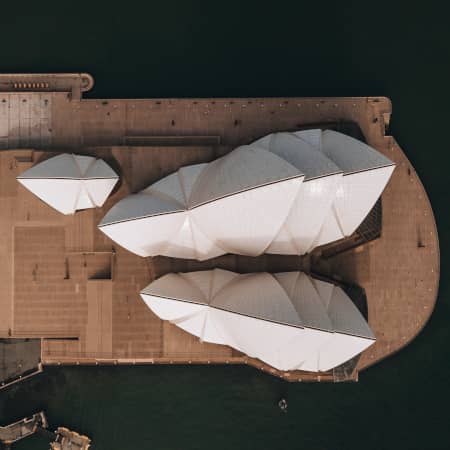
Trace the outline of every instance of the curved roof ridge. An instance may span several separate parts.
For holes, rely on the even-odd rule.
[[[318,178],[343,172],[342,170],[331,161],[327,156],[320,152],[309,142],[291,132],[275,132],[251,143],[250,145],[257,148],[261,148],[278,156],[297,168],[301,172],[305,174],[305,181],[311,179]]]
[[[195,183],[190,199],[190,209],[206,203],[260,187],[289,179],[302,177],[303,173],[289,163],[273,153],[261,148],[256,152],[254,147],[250,145],[245,145],[236,148],[228,154],[209,163],[201,173]]]
[[[180,274],[168,274],[156,280],[141,292],[147,305],[161,317],[170,320],[185,330],[205,341],[228,345],[282,370],[292,370],[296,368],[318,371],[330,370],[358,354],[373,343],[374,337],[365,320],[345,293],[338,291],[339,297],[330,311],[338,326],[319,327],[315,320],[310,320],[318,311],[322,316],[329,318],[312,278],[300,271],[271,274],[266,272],[242,274],[217,269]],[[224,283],[214,296],[214,285],[221,273],[226,274],[229,281],[223,279]],[[205,320],[190,320],[201,306],[205,307]],[[170,303],[166,306],[160,297],[165,295],[169,301],[179,300],[179,309],[176,303]],[[298,302],[305,302],[304,317]],[[187,307],[188,302],[196,305]],[[292,291],[292,278],[295,278]],[[368,329],[365,334],[360,331]],[[209,302],[205,297],[212,298]],[[206,327],[209,331],[205,336]]]

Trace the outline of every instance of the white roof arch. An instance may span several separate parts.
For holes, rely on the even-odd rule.
[[[112,191],[119,178],[117,174],[102,160],[94,157],[70,154],[62,154],[46,160],[32,167],[17,177],[18,181],[30,191],[50,206],[64,214],[73,214],[77,210],[98,207],[102,206]]]
[[[141,292],[141,296],[150,309],[162,319],[170,321],[184,330],[198,337],[203,341],[230,346],[248,355],[259,359],[280,370],[328,371],[352,358],[374,343],[375,338],[367,323],[353,303],[340,287],[314,279],[301,272],[289,272],[276,274],[256,273],[242,275],[232,272],[216,269],[209,271],[169,274],[157,279]]]
[[[110,238],[129,250],[141,256],[161,255],[202,260],[228,253],[256,256],[263,253],[303,254],[320,245],[351,235],[364,219],[381,194],[395,167],[394,163],[362,142],[334,131],[317,129],[290,133],[274,133],[245,146],[239,147],[230,153],[210,163],[184,167],[137,194],[130,195],[114,206],[98,225]]]

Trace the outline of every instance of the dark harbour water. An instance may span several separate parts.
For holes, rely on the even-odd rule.
[[[289,384],[247,367],[147,367],[46,369],[44,374],[0,393],[0,424],[43,408],[53,426],[63,424],[91,436],[97,450],[166,449],[263,449],[347,450],[356,449],[450,449],[450,429],[448,415],[450,401],[449,250],[450,229],[449,194],[450,27],[448,11],[440,9],[437,2],[349,2],[243,2],[148,1],[139,3],[111,1],[101,4],[36,2],[32,5],[2,2],[0,10],[0,72],[47,72],[86,71],[94,74],[97,83],[91,97],[163,97],[168,96],[387,95],[394,101],[391,131],[415,166],[428,192],[438,224],[441,249],[441,287],[436,309],[427,327],[407,349],[361,374],[359,384]],[[48,445],[37,437],[18,444],[17,449],[45,449]],[[289,400],[289,414],[281,414],[275,404],[282,394]]]

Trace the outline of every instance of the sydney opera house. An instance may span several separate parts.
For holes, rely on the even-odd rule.
[[[434,221],[425,191],[399,146],[385,134],[390,112],[388,99],[295,99],[125,100],[99,101],[80,98],[93,82],[88,75],[49,78],[49,93],[36,89],[0,92],[21,121],[21,101],[37,103],[39,133],[16,136],[8,125],[0,160],[4,180],[0,186],[0,197],[9,216],[3,219],[4,235],[0,248],[10,268],[4,272],[2,311],[8,311],[0,325],[0,336],[37,341],[40,367],[51,364],[247,363],[289,380],[330,381],[357,380],[358,372],[403,347],[419,332],[433,310],[439,276],[438,247]],[[71,87],[71,97],[63,96],[65,86]],[[29,304],[31,290],[35,302]]]

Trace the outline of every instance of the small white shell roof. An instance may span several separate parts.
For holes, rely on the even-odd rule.
[[[381,194],[394,169],[394,163],[375,150],[358,140],[330,130],[308,130],[294,133],[274,133],[245,146],[239,147],[230,153],[210,163],[184,167],[137,194],[128,196],[113,207],[103,219],[99,226],[110,238],[129,250],[142,256],[162,255],[203,260],[227,253],[234,253],[255,256],[264,253],[305,254],[317,246],[351,235],[365,218]]]
[[[375,338],[367,323],[353,303],[340,287],[314,279],[301,272],[291,272],[275,274],[257,273],[242,275],[227,271],[216,269],[211,271],[169,274],[157,279],[141,292],[142,298],[152,311],[164,320],[168,320],[204,341],[231,346],[248,355],[259,359],[280,370],[327,371],[351,359],[373,343]]]
[[[39,163],[22,173],[17,179],[21,184],[50,206],[64,214],[72,214],[77,210],[98,207],[102,206],[112,191],[119,178],[117,174],[102,160],[94,157],[69,154],[62,154]]]

